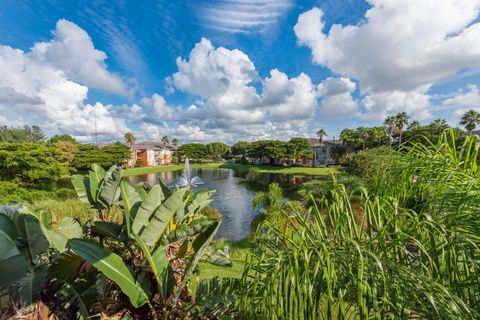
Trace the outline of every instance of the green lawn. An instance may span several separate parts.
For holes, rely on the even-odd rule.
[[[191,168],[229,168],[249,172],[251,171],[261,173],[293,174],[294,175],[311,175],[324,176],[326,175],[342,173],[343,169],[339,167],[331,167],[327,168],[323,167],[319,168],[303,167],[288,167],[261,165],[248,165],[225,163],[207,163],[203,164],[191,164]],[[150,173],[165,172],[181,170],[185,167],[182,163],[178,165],[172,165],[153,167],[132,168],[123,170],[123,176],[129,176],[149,174]]]

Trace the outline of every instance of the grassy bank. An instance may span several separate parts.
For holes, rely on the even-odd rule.
[[[298,175],[314,175],[323,176],[333,174],[337,174],[343,172],[343,169],[339,167],[331,167],[327,168],[323,167],[319,168],[303,167],[286,167],[262,165],[248,165],[225,163],[207,163],[203,164],[191,164],[191,168],[229,168],[242,171],[249,172],[251,171],[259,173],[289,174]],[[185,167],[182,163],[178,165],[173,165],[154,167],[146,167],[126,169],[123,172],[123,176],[129,176],[142,175],[151,173],[166,172],[181,170]]]

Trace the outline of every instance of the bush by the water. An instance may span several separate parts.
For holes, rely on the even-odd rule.
[[[374,148],[359,151],[348,155],[346,160],[347,168],[347,172],[363,179],[368,182],[370,182],[375,179],[378,175],[381,175],[388,171],[391,167],[395,165],[395,161],[400,157],[400,153],[391,148],[386,146]]]

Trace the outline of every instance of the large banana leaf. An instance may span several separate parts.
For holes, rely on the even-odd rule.
[[[7,286],[19,280],[25,276],[28,270],[28,264],[27,260],[24,255],[20,252],[12,239],[4,232],[0,230],[0,288]]]
[[[18,231],[16,226],[14,222],[8,216],[4,214],[0,214],[0,230],[1,230],[7,234],[11,239],[17,239],[18,235]]]
[[[100,185],[104,178],[106,173],[104,169],[100,166],[97,164],[92,164],[91,169],[88,176],[89,180],[89,193],[91,198],[95,202],[99,201],[98,200],[98,190]]]
[[[178,208],[183,205],[183,197],[187,189],[180,189],[175,192],[168,198],[153,212],[153,216],[146,227],[139,234],[148,246],[154,246],[164,234],[169,224]]]
[[[122,173],[122,169],[114,165],[106,172],[105,176],[102,181],[97,195],[97,201],[104,205],[107,208],[109,208],[119,199],[120,193],[119,187],[120,185]]]
[[[48,240],[44,234],[42,228],[42,224],[38,218],[26,207],[19,208],[19,213],[17,220],[17,226],[23,238],[28,244],[28,250],[30,254],[30,257],[34,263],[36,263],[38,256],[45,253],[48,249],[50,245]]]
[[[167,240],[169,244],[171,244],[185,239],[195,235],[216,221],[205,217],[202,217],[195,219],[188,223],[182,223],[178,225],[176,229],[169,233]]]
[[[118,285],[124,294],[128,296],[133,306],[138,308],[149,302],[149,298],[147,294],[143,289],[140,283],[136,281],[131,271],[118,255],[94,242],[94,241],[78,239],[71,239],[68,243],[70,248],[77,254],[85,260],[89,262],[107,277]]]
[[[163,276],[169,264],[165,251],[165,247],[162,246],[156,249],[156,251],[152,254],[147,246],[141,237],[133,233],[135,239],[137,242],[149,264],[152,271],[157,282],[158,290],[162,292],[165,285],[163,280]]]
[[[95,200],[91,197],[90,186],[90,181],[88,177],[80,175],[74,175],[71,180],[74,188],[80,201],[86,204],[93,205],[95,204]]]
[[[43,264],[31,269],[17,284],[18,288],[14,294],[19,300],[29,305],[35,302],[39,296],[45,285],[47,281],[47,273],[48,267],[44,264]]]
[[[51,246],[60,252],[65,251],[67,243],[69,239],[77,238],[81,238],[83,233],[82,228],[78,220],[74,219],[70,217],[66,217],[61,220],[55,230],[51,226],[44,222],[41,223],[41,228],[44,235],[47,239]]]
[[[199,213],[202,209],[209,205],[213,200],[211,197],[216,191],[215,189],[211,189],[209,190],[203,190],[199,191],[193,195],[193,199],[192,200],[187,206],[187,216]]]
[[[71,251],[67,251],[58,255],[58,257],[54,259],[49,269],[49,278],[61,279],[67,281],[71,281],[77,275],[79,267],[83,261],[81,257]]]
[[[154,211],[160,206],[162,199],[162,193],[159,185],[155,185],[150,191],[142,202],[135,215],[132,226],[132,232],[139,235],[142,230],[148,225]]]
[[[205,250],[213,239],[219,228],[222,220],[219,220],[214,222],[208,227],[200,233],[194,241],[192,245],[195,252],[193,256],[187,266],[182,280],[180,284],[176,289],[175,302],[178,300],[182,291],[189,279],[200,259],[203,255]]]
[[[123,225],[117,224],[112,222],[100,221],[96,221],[91,224],[91,229],[97,233],[115,240],[126,243],[128,242],[128,238],[124,228]]]
[[[142,202],[140,195],[134,187],[129,183],[125,181],[122,181],[120,186],[122,198],[122,207],[124,208],[125,220],[125,224],[127,227],[127,234],[130,235],[132,228],[132,224],[135,218],[137,212]]]
[[[164,198],[168,198],[172,193],[168,187],[162,179],[159,179],[159,184],[161,188]]]

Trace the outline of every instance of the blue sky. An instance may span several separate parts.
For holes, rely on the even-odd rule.
[[[93,141],[95,117],[100,140],[120,139],[126,131],[132,131],[141,139],[159,139],[162,135],[176,136],[182,141],[225,141],[267,139],[287,139],[293,136],[313,136],[316,128],[325,128],[332,139],[344,128],[380,124],[387,115],[405,111],[425,124],[440,116],[455,126],[462,112],[470,108],[480,108],[480,45],[479,0],[406,0],[401,2],[386,0],[337,0],[315,1],[272,0],[160,1],[26,1],[0,0],[0,105],[0,124],[14,125],[39,124],[49,134],[68,133],[85,142]]]

